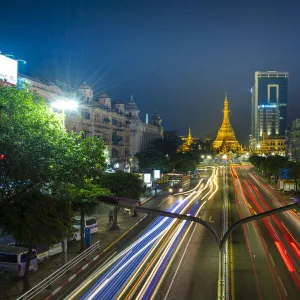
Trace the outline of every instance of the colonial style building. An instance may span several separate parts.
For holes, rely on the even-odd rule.
[[[93,94],[91,89],[86,85],[82,85],[78,91],[81,95],[84,101],[76,111],[67,113],[65,122],[67,131],[84,132],[84,137],[91,136],[102,138],[108,150],[110,159],[112,164],[119,164],[119,167],[124,168],[130,155],[129,149],[130,127],[124,110],[118,110],[113,107],[112,108],[111,99],[107,94],[101,94],[98,99],[93,99]]]
[[[133,100],[132,95],[126,107],[126,115],[129,123],[130,129],[130,148],[131,166],[134,170],[138,170],[138,162],[135,156],[136,153],[146,150],[152,144],[155,139],[163,139],[163,133],[162,120],[156,111],[151,120],[151,124],[145,123],[140,119],[139,115],[140,111]]]
[[[102,138],[107,148],[111,164],[122,169],[130,167],[134,170],[138,170],[138,162],[134,154],[147,149],[152,144],[155,139],[163,138],[163,133],[162,120],[156,111],[151,120],[151,124],[146,123],[141,120],[139,116],[140,111],[134,102],[132,96],[126,106],[122,101],[112,102],[110,97],[106,93],[102,93],[97,99],[94,96],[93,90],[85,83],[76,90],[61,82],[50,83],[46,83],[34,78],[21,75],[19,79],[20,83],[26,83],[29,90],[37,92],[42,97],[46,100],[49,105],[53,102],[61,99],[70,100],[76,99],[79,105],[76,111],[65,111],[66,115],[65,124],[67,131],[83,132],[85,137],[90,136],[94,136]]]
[[[263,133],[263,134],[260,141],[260,146],[257,152],[260,154],[268,156],[273,155],[280,155],[284,156],[285,154],[285,137],[273,135],[268,135],[267,133]]]
[[[213,144],[214,151],[215,150],[219,152],[226,152],[230,151],[237,152],[241,151],[242,149],[237,140],[233,129],[231,126],[229,119],[229,110],[228,103],[227,94],[225,94],[224,106],[223,115],[223,121],[221,126],[218,132],[216,139]]]

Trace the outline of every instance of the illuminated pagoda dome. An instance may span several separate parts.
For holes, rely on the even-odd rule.
[[[177,152],[183,153],[185,152],[189,152],[191,149],[193,142],[193,140],[190,127],[189,127],[188,131],[188,135],[184,143],[178,148]]]
[[[215,142],[214,140],[213,146],[214,150],[216,150],[220,152],[227,152],[231,151],[234,152],[241,151],[241,147],[238,142],[235,136],[234,130],[231,126],[229,119],[229,110],[228,105],[227,92],[225,95],[223,115],[223,121],[221,126],[219,130]]]

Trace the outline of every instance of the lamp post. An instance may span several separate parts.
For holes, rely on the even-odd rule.
[[[51,105],[53,108],[60,109],[62,111],[63,119],[63,125],[65,128],[65,110],[76,110],[77,106],[78,108],[78,103],[76,101],[72,100],[67,100],[61,99],[52,103]]]
[[[261,145],[259,144],[257,144],[256,148],[257,146],[257,153],[260,154]]]

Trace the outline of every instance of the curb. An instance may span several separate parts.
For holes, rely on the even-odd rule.
[[[45,300],[49,300],[53,297],[60,291],[64,288],[81,273],[86,269],[88,268],[90,264],[96,261],[100,257],[104,254],[119,241],[127,234],[131,231],[140,223],[147,217],[147,213],[145,216],[136,223],[133,225],[118,238],[111,244],[106,248],[99,254],[97,255],[86,264],[74,274],[67,279],[64,283],[56,288]]]
[[[141,204],[141,207],[143,205],[155,197],[159,194],[165,190],[163,189],[161,190],[155,194],[144,200]]]
[[[100,257],[102,253],[101,253],[97,255],[91,260],[81,268],[74,274],[67,279],[64,283],[56,288],[49,296],[45,298],[45,300],[49,300],[53,297],[60,291],[65,287],[81,273],[92,263],[96,261]]]

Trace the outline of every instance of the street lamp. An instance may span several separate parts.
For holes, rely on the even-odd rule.
[[[51,105],[53,108],[60,109],[62,111],[63,117],[63,125],[65,128],[65,110],[76,110],[78,106],[78,103],[76,101],[72,100],[68,100],[60,99],[62,100],[58,100],[52,103]]]

